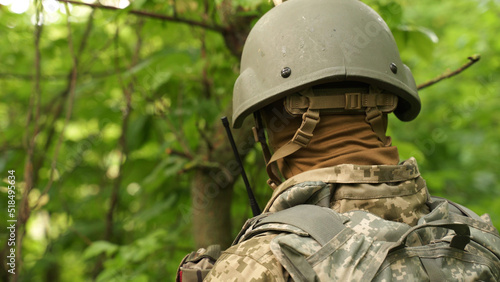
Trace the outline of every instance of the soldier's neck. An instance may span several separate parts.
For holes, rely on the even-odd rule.
[[[315,169],[334,166],[342,164],[373,165],[394,165],[399,163],[399,156],[397,148],[392,146],[386,147],[378,138],[371,128],[369,124],[365,122],[365,115],[331,115],[329,116],[322,116],[318,125],[314,131],[312,140],[308,146],[283,159],[278,161],[278,165],[285,178],[289,178],[302,172]],[[281,146],[291,138],[282,136],[290,133],[283,132],[276,134],[272,134],[275,139],[273,143],[277,146]],[[293,131],[299,126],[291,125],[287,126]]]

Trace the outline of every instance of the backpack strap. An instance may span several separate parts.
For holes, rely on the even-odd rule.
[[[435,196],[431,196],[432,201],[431,204],[431,208],[434,203],[439,204],[441,200],[442,202],[443,200],[447,202],[448,202],[450,210],[450,211],[460,215],[463,215],[467,217],[482,221],[481,217],[471,210],[461,205],[442,197]]]
[[[343,225],[348,219],[344,220],[342,216],[328,208],[315,205],[298,205],[293,207],[273,213],[262,219],[256,224],[256,228],[268,224],[284,224],[293,226],[298,228],[305,232],[322,246],[326,245],[329,242],[339,233],[347,228]],[[278,243],[281,251],[286,258],[286,265],[281,262],[284,268],[288,271],[295,281],[307,282],[312,281],[318,281],[318,276],[306,258],[285,244]]]
[[[256,226],[257,227],[267,224],[274,223],[278,223],[291,225],[301,229],[306,232],[323,246],[345,228],[344,221],[339,214],[328,208],[322,207],[315,205],[297,205],[297,206],[273,213],[259,221]]]
[[[374,257],[383,258],[379,263],[374,263],[370,265],[371,267],[365,270],[362,281],[372,281],[380,269],[384,269],[389,262],[385,259],[392,253],[394,253],[407,247],[406,243],[409,235],[417,230],[422,229],[440,227],[455,231],[455,234],[452,239],[449,246],[450,247],[463,251],[471,239],[470,236],[470,229],[467,224],[460,222],[456,222],[449,219],[442,219],[415,226],[407,231],[397,242],[388,242],[380,249]],[[442,281],[443,275],[442,271],[434,261],[419,257],[430,281],[433,282]]]
[[[256,223],[257,223],[262,219],[266,217],[270,214],[268,211],[267,213],[263,213],[257,216],[247,219],[247,220],[238,234],[233,241],[231,245],[232,246],[236,245],[242,241],[247,240],[243,237],[245,237],[246,233],[254,227]]]
[[[420,260],[428,276],[429,281],[431,282],[435,282],[446,281],[447,277],[445,276],[440,268],[441,266],[436,263],[435,260],[436,259],[419,257]]]
[[[461,205],[451,201],[445,198],[433,196],[431,197],[431,201],[428,205],[431,210],[433,210],[442,203],[447,202],[450,213],[449,216],[454,220],[468,225],[483,232],[489,233],[495,236],[499,236],[498,230],[494,227],[491,221],[484,219],[471,210]]]

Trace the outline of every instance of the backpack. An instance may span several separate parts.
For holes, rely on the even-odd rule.
[[[219,257],[221,253],[220,246],[218,245],[212,245],[206,248],[199,248],[196,252],[192,252],[185,256],[181,262],[177,270],[176,278],[175,282],[189,282],[193,281],[202,282],[208,273],[212,268],[216,261]]]
[[[403,223],[385,220],[369,212],[357,210],[341,214],[329,208],[312,205],[298,205],[278,212],[261,215],[248,220],[233,244],[237,244],[263,233],[271,232],[280,233],[271,241],[270,249],[294,281],[495,281],[500,281],[500,236],[488,219],[482,218],[465,207],[441,198],[434,197],[428,205],[431,212],[420,219],[417,225],[412,227]]]

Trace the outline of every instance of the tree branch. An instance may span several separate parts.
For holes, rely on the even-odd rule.
[[[70,52],[73,65],[69,89],[69,97],[68,97],[66,114],[62,130],[61,131],[54,152],[52,160],[50,173],[49,180],[47,184],[42,193],[37,201],[37,205],[42,197],[49,192],[53,183],[54,179],[54,173],[56,169],[56,166],[60,148],[63,142],[64,137],[64,133],[68,124],[70,119],[71,119],[74,101],[77,76],[78,60],[77,55],[75,52],[71,30],[71,26],[68,15],[67,19],[68,41],[68,47]],[[66,3],[66,11],[69,16],[69,9]]]
[[[182,148],[183,152],[182,153],[183,156],[191,160],[194,159],[193,155],[187,141],[184,137],[185,137],[184,131],[183,130],[181,125],[179,129],[178,130],[172,121],[170,120],[169,116],[165,115],[165,111],[161,111],[160,113],[161,117],[165,120],[166,124],[174,135]],[[159,99],[158,101],[162,104],[163,108],[168,108],[163,99]],[[181,93],[180,95],[178,95],[179,101],[182,97]],[[178,123],[182,124],[182,121]],[[169,152],[167,148],[167,153]]]
[[[208,75],[209,64],[209,60],[207,58],[207,54],[206,37],[204,29],[203,31],[202,29],[200,37],[201,45],[201,58],[205,61],[204,65],[202,69],[202,79],[203,91],[205,95],[205,98],[210,99],[211,97],[211,82]],[[202,16],[205,21],[208,19],[209,2],[206,0],[204,2],[204,12]]]
[[[214,146],[212,142],[210,137],[207,135],[205,131],[203,131],[199,125],[200,124],[197,124],[197,128],[198,132],[201,137],[205,142],[206,145],[209,152],[209,156],[211,154],[214,148]]]
[[[41,155],[35,165],[36,172],[40,168],[41,168],[45,160],[45,156],[49,149],[52,143],[52,141],[55,135],[55,124],[63,112],[64,106],[64,101],[70,93],[71,91],[73,76],[73,67],[68,74],[64,76],[67,81],[67,85],[65,89],[58,95],[53,98],[47,105],[43,111],[46,112],[53,113],[53,118],[48,128],[49,128],[45,144],[43,150],[41,150]],[[84,34],[81,39],[81,43],[78,50],[78,54],[74,60],[76,60],[76,68],[80,70],[80,59],[84,50],[87,46],[88,38],[90,35],[93,25],[94,13],[92,12],[89,16]],[[35,183],[38,178],[38,172],[35,175]],[[42,131],[44,127],[42,124]]]
[[[121,75],[118,71],[120,58],[118,49],[119,41],[119,28],[117,26],[114,39],[115,43],[115,66],[117,70],[117,75],[119,84],[122,88],[125,105],[122,111],[122,118],[121,133],[118,142],[118,147],[120,148],[120,152],[118,174],[113,183],[110,200],[110,206],[106,214],[105,223],[104,240],[109,241],[113,241],[114,229],[113,227],[115,210],[120,200],[119,193],[122,182],[123,172],[123,167],[127,153],[128,155],[127,132],[131,112],[132,110],[132,94],[134,90],[134,86],[133,77],[128,85],[125,84]],[[141,30],[144,22],[143,19],[139,19],[136,29],[137,41],[135,45],[134,54],[129,65],[129,69],[133,68],[137,63],[139,59],[140,51],[142,44]],[[92,276],[95,280],[103,268],[105,256],[101,255],[95,264]]]
[[[122,120],[121,133],[118,142],[118,146],[121,151],[120,153],[118,174],[113,183],[110,201],[110,206],[106,214],[105,223],[104,240],[109,241],[113,241],[114,229],[113,227],[115,210],[120,200],[119,193],[122,182],[123,172],[123,167],[126,159],[125,158],[128,153],[127,132],[130,116],[132,109],[132,94],[134,91],[134,78],[132,75],[132,79],[128,85],[125,84],[121,75],[118,71],[120,58],[118,49],[119,45],[119,28],[117,26],[114,39],[115,43],[115,66],[117,69],[117,75],[119,84],[122,88],[125,105],[122,112]],[[132,69],[138,63],[142,44],[142,40],[141,31],[144,23],[144,19],[139,19],[136,28],[137,41],[135,45],[134,53],[128,69]],[[96,278],[102,270],[105,256],[101,255],[97,261],[92,274],[93,278],[96,279]]]
[[[185,152],[174,150],[176,149],[167,148],[165,151],[167,155],[177,156],[188,159],[189,160],[193,160],[193,156],[190,155],[185,153]]]
[[[94,17],[95,13],[95,9],[93,9],[88,18],[87,24],[79,46],[78,51],[76,57],[78,59],[80,58],[87,45],[88,38],[90,37],[90,34],[93,28]]]
[[[163,15],[149,12],[133,10],[128,11],[128,13],[133,14],[139,16],[157,19],[167,21],[182,23],[207,29],[221,33],[225,31],[225,28],[217,25],[205,23],[187,19],[180,18],[175,15],[171,16]],[[97,4],[86,3],[70,0],[56,0],[60,2],[70,3],[76,5],[82,5],[94,8],[106,9],[111,10],[123,10],[116,7]]]
[[[84,235],[72,226],[70,225],[69,224],[68,229],[74,233],[88,246],[92,245],[93,242],[86,236]]]
[[[22,248],[23,238],[26,231],[26,223],[30,215],[30,211],[28,195],[34,186],[34,177],[33,162],[35,147],[35,140],[39,130],[39,122],[41,95],[40,79],[41,73],[41,67],[40,62],[41,58],[40,45],[40,40],[43,27],[40,21],[42,10],[41,1],[37,2],[35,0],[36,10],[36,21],[34,35],[35,57],[35,72],[34,76],[35,78],[33,90],[30,100],[26,123],[26,133],[24,143],[27,150],[26,160],[24,170],[24,174],[25,188],[23,192],[19,209],[19,228],[15,229],[17,243],[16,254],[18,260],[17,264],[18,268],[11,281],[17,282],[19,278],[19,274],[23,266],[22,253]],[[34,122],[34,127],[31,137],[29,133],[30,124]],[[34,121],[32,115],[35,110],[35,116]]]
[[[114,37],[110,37],[108,41],[103,44],[102,47],[92,52],[92,56],[86,60],[85,65],[87,70],[88,69],[89,71],[83,73],[86,73],[84,74],[90,73],[90,71],[93,65],[98,61],[101,54],[102,53],[112,45],[114,41]],[[107,71],[112,75],[116,74],[116,67],[114,67],[112,71]],[[128,70],[128,68],[126,67],[120,67],[120,72],[122,72]]]
[[[0,79],[12,80],[13,79],[33,81],[37,78],[33,75],[29,74],[15,73],[0,73]],[[85,71],[80,71],[79,76],[89,75],[93,79],[103,78],[117,74],[115,68],[111,70],[105,70],[93,72]],[[56,81],[59,80],[68,80],[68,74],[50,74],[48,75],[41,75],[40,80]],[[126,70],[125,68],[120,68],[120,73]]]
[[[420,90],[435,84],[445,79],[450,78],[462,72],[480,60],[480,55],[476,55],[468,57],[469,62],[466,63],[456,70],[451,72],[447,71],[439,76],[433,79],[421,84],[417,86],[417,89]]]
[[[30,74],[10,73],[0,73],[0,79],[4,78],[8,80],[14,79],[25,80],[35,80],[37,76],[35,75]],[[42,80],[57,80],[64,79],[67,77],[64,75],[41,75],[40,78]]]
[[[12,145],[8,144],[5,142],[0,148],[0,152],[4,152],[12,150],[26,150],[24,149],[26,148],[21,145]]]

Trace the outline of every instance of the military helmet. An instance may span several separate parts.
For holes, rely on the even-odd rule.
[[[271,103],[311,86],[326,83],[346,81],[367,83],[398,96],[398,104],[394,114],[402,121],[410,121],[418,115],[421,105],[414,79],[409,68],[402,63],[393,35],[381,17],[374,11],[359,0],[289,0],[275,7],[259,19],[249,34],[244,47],[241,60],[240,74],[234,86],[233,101],[233,127],[240,127],[245,117]]]

